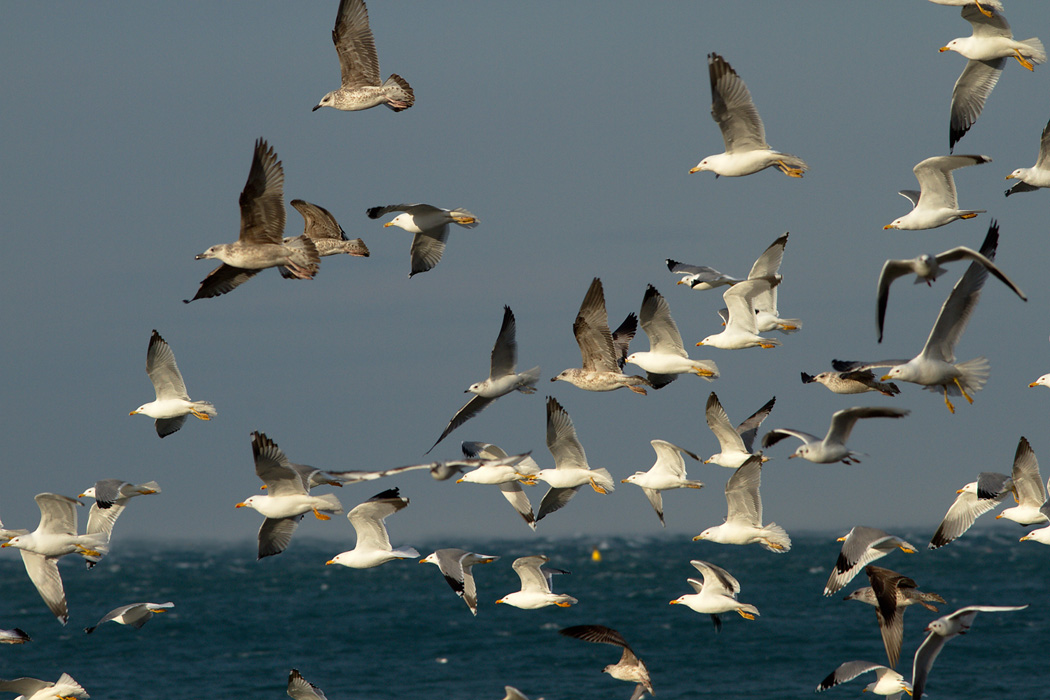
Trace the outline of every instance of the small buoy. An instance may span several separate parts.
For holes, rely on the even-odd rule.
[[[594,547],[592,551],[591,556],[592,561],[597,562],[601,562],[602,556],[598,548]]]

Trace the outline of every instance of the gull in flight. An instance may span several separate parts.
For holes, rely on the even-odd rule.
[[[611,628],[600,625],[579,625],[561,629],[559,634],[589,642],[610,644],[622,649],[621,659],[615,664],[609,664],[603,668],[603,672],[615,679],[637,684],[630,700],[639,700],[645,693],[654,694],[648,670],[643,662],[633,651],[619,632]]]
[[[905,215],[884,226],[883,229],[922,230],[940,227],[958,219],[971,219],[986,210],[977,210],[959,209],[956,189],[952,171],[958,168],[991,162],[991,158],[983,155],[951,155],[930,157],[914,166],[913,171],[920,185],[920,191],[910,190],[902,190],[898,193],[911,202],[913,209]]]
[[[372,568],[394,559],[418,558],[420,553],[411,547],[392,548],[384,521],[389,516],[406,507],[409,502],[409,498],[399,497],[399,488],[393,488],[382,492],[351,509],[347,516],[357,535],[357,540],[354,549],[342,552],[326,563],[326,565],[339,564],[352,568]]]
[[[560,607],[569,607],[579,601],[568,594],[554,594],[551,589],[551,579],[554,574],[567,574],[571,572],[544,566],[550,559],[544,555],[533,555],[519,558],[513,562],[512,567],[522,581],[520,590],[506,595],[495,602],[499,604],[506,604],[523,609],[536,609],[552,605]]]
[[[467,472],[455,483],[471,483],[497,485],[503,495],[531,529],[536,530],[536,521],[530,501],[521,486],[520,481],[525,480],[539,472],[539,466],[528,454],[508,456],[504,450],[494,444],[475,442],[463,442],[461,448],[466,458],[477,461],[478,467]]]
[[[391,74],[385,82],[380,82],[379,62],[364,0],[341,0],[338,10],[332,37],[339,59],[341,74],[341,87],[325,95],[312,111],[326,106],[345,111],[357,111],[383,105],[396,112],[407,109],[414,104],[414,93],[408,82],[397,74]]]
[[[401,212],[390,221],[385,223],[384,227],[395,226],[414,234],[410,250],[411,264],[409,279],[416,274],[428,271],[438,264],[443,255],[449,233],[449,224],[454,223],[464,228],[473,229],[480,223],[479,219],[466,209],[460,208],[449,210],[422,203],[400,204],[369,208],[366,213],[369,218],[376,219],[390,212]]]
[[[614,333],[610,332],[602,283],[597,277],[592,280],[573,324],[573,332],[581,353],[582,367],[565,369],[550,381],[562,380],[587,391],[611,391],[625,386],[635,393],[646,395],[645,386],[653,386],[648,379],[639,376],[623,374],[622,368],[627,356],[627,348],[636,331],[638,319],[632,312]]]
[[[749,279],[732,286],[723,293],[723,299],[726,303],[728,316],[725,321],[725,328],[720,333],[708,336],[695,345],[699,346],[710,346],[723,349],[740,349],[753,347],[772,348],[782,344],[779,340],[760,336],[757,321],[756,301],[781,282],[778,276],[773,278]]]
[[[999,506],[1014,489],[1012,478],[1004,474],[989,472],[981,472],[976,481],[969,482],[957,491],[957,497],[947,512],[928,545],[928,549],[936,549],[952,542],[966,532],[979,516]]]
[[[907,260],[887,260],[884,264],[877,283],[877,318],[878,342],[882,342],[884,323],[890,286],[897,278],[912,273],[916,274],[915,285],[924,282],[929,285],[947,270],[940,265],[959,260],[968,260],[981,264],[1024,301],[1028,301],[1026,295],[990,260],[980,253],[964,246],[959,246],[936,255],[926,254]],[[993,234],[998,238],[998,226],[994,224],[989,229],[989,237]]]
[[[895,396],[901,392],[895,384],[879,382],[872,371],[867,370],[840,372],[823,372],[816,375],[810,375],[805,372],[801,372],[801,380],[803,384],[816,383],[824,385],[831,391],[838,394],[854,394],[877,391],[887,396]]]
[[[715,392],[711,392],[706,403],[705,417],[708,426],[719,442],[720,451],[704,461],[705,465],[711,463],[734,469],[739,468],[748,459],[753,456],[753,444],[759,427],[772,410],[776,399],[772,398],[737,427],[733,427]],[[759,455],[763,462],[769,459]]]
[[[1047,56],[1042,43],[1037,37],[1021,41],[1014,40],[1009,24],[1000,12],[987,13],[975,4],[967,4],[962,7],[961,16],[972,25],[972,36],[953,39],[939,49],[940,52],[954,51],[969,59],[953,90],[951,106],[949,143],[950,151],[976,121],[982,112],[985,102],[998,81],[1007,58],[1012,57],[1031,72],[1036,64],[1045,63]]]
[[[902,539],[877,529],[864,526],[855,526],[844,536],[837,539],[843,543],[835,565],[832,570],[823,592],[826,597],[832,595],[840,590],[868,564],[899,548],[906,553],[915,553],[916,548]]]
[[[1036,455],[1026,438],[1022,436],[1016,448],[1011,477],[1013,490],[1017,500],[1017,505],[1004,510],[995,517],[998,519],[1005,518],[1023,525],[1037,524],[1049,521],[1042,505],[1048,500],[1048,488],[1042,480]]]
[[[260,138],[256,142],[248,179],[239,198],[241,220],[238,240],[233,243],[215,245],[198,255],[196,259],[218,259],[223,263],[204,279],[194,297],[183,302],[187,303],[199,299],[215,297],[229,292],[268,267],[281,267],[297,279],[312,279],[320,266],[320,256],[312,240],[304,235],[285,240],[283,236],[286,218],[283,196],[284,175],[282,165],[264,139]]]
[[[687,580],[695,593],[683,595],[669,603],[673,605],[681,604],[698,613],[709,614],[714,624],[716,632],[720,632],[722,625],[720,614],[735,611],[747,620],[752,620],[761,613],[754,605],[738,602],[737,596],[741,589],[738,581],[723,568],[702,560],[691,560],[690,564],[702,574],[702,581],[691,577]]]
[[[808,167],[804,161],[798,157],[771,149],[766,140],[763,123],[746,85],[732,67],[718,54],[712,53],[707,56],[712,97],[711,115],[721,130],[725,146],[725,152],[705,157],[688,172],[712,171],[718,176],[745,176],[773,166],[788,176],[800,178]]]
[[[761,333],[776,330],[786,334],[796,332],[802,328],[802,319],[780,319],[778,307],[778,294],[779,284],[771,284],[770,288],[760,287],[760,291],[752,300],[756,316],[757,333]],[[782,263],[784,252],[789,233],[784,233],[773,242],[756,260],[749,273],[747,279],[766,279],[780,281],[779,269]],[[721,309],[719,313],[724,323],[728,323],[728,309]]]
[[[456,548],[438,549],[418,562],[435,564],[453,591],[466,603],[473,615],[477,615],[477,593],[472,568],[475,564],[484,563],[490,563],[500,558],[497,556],[480,554]]]
[[[361,238],[350,240],[334,217],[326,208],[296,198],[289,203],[300,212],[304,219],[304,236],[312,240],[320,257],[324,257],[339,254],[346,254],[356,257],[370,257],[370,252]],[[282,277],[293,278],[296,274],[284,267],[279,268]],[[285,244],[291,243],[293,239],[285,238]]]
[[[732,285],[742,281],[724,274],[710,267],[691,265],[675,261],[667,258],[665,262],[672,273],[682,275],[675,285],[688,285],[692,290],[701,291],[712,289],[722,286]]]
[[[183,378],[177,366],[173,352],[168,344],[154,328],[151,335],[147,352],[146,371],[154,387],[156,397],[154,401],[144,404],[128,414],[131,415],[143,414],[155,419],[155,428],[159,437],[162,438],[179,430],[183,425],[188,415],[207,421],[218,414],[212,403],[207,401],[190,401]]]
[[[1050,187],[1050,120],[1041,132],[1039,151],[1036,163],[1030,168],[1018,168],[1006,176],[1006,180],[1013,179],[1020,180],[1005,192],[1005,196],[1020,192],[1027,192],[1042,188]]]
[[[683,488],[699,489],[703,487],[703,482],[687,479],[686,468],[683,454],[699,462],[699,457],[694,453],[664,440],[655,439],[650,442],[657,456],[655,464],[646,472],[638,471],[620,482],[633,484],[641,488],[658,516],[662,526],[665,526],[661,491]]]
[[[648,284],[639,313],[640,323],[650,342],[650,350],[646,352],[634,352],[626,358],[626,362],[637,365],[647,373],[647,377],[654,389],[659,389],[675,380],[679,374],[692,373],[710,382],[720,375],[714,361],[689,359],[678,328],[672,317],[666,300],[652,285]]]
[[[50,682],[28,677],[24,677],[11,680],[0,679],[0,692],[12,692],[20,695],[14,700],[70,700],[74,698],[89,698],[90,696],[79,683],[66,673],[62,673],[59,679],[55,682]]]
[[[135,485],[119,479],[104,479],[98,481],[78,496],[78,498],[88,497],[95,500],[90,509],[86,531],[89,534],[103,533],[108,541],[112,536],[113,527],[131,498],[142,495],[159,494],[161,490],[156,481]],[[84,554],[87,568],[92,568],[101,558]]]
[[[491,354],[490,371],[488,378],[482,381],[471,384],[465,392],[475,394],[454,416],[438,439],[427,452],[427,455],[451,432],[479,413],[498,398],[515,391],[525,394],[535,394],[535,384],[539,377],[540,368],[536,367],[521,373],[516,373],[517,357],[516,326],[515,317],[509,306],[504,306],[504,314],[502,324]]]
[[[763,448],[767,448],[787,437],[802,439],[803,443],[788,458],[799,457],[815,463],[828,464],[838,462],[846,464],[858,463],[860,454],[848,450],[845,445],[855,424],[859,419],[880,417],[891,418],[899,418],[909,415],[910,410],[888,407],[870,406],[866,407],[854,407],[837,411],[833,414],[828,431],[823,440],[815,435],[793,429],[774,429],[765,434],[762,441]]]
[[[111,621],[137,629],[141,628],[156,614],[162,613],[174,607],[174,603],[168,602],[159,604],[155,603],[145,602],[121,606],[109,612],[94,625],[84,629],[85,633],[90,634],[100,625],[107,621]]]
[[[823,691],[842,683],[847,682],[866,672],[874,670],[876,674],[876,680],[865,687],[864,692],[870,691],[877,695],[892,696],[891,700],[899,700],[902,693],[912,694],[911,684],[903,679],[902,675],[894,670],[885,666],[867,661],[856,660],[843,663],[824,679],[816,688],[817,692]]]
[[[728,510],[725,522],[721,525],[707,529],[693,538],[694,541],[705,540],[723,544],[733,544],[744,545],[757,542],[772,552],[781,553],[789,551],[791,547],[791,540],[784,529],[772,522],[767,525],[762,525],[762,505],[759,491],[762,465],[762,458],[756,455],[749,458],[742,466],[737,469],[727,482],[725,489]]]

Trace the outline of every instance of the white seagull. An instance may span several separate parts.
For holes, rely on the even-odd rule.
[[[841,549],[823,592],[826,597],[839,591],[869,563],[883,557],[898,548],[907,553],[915,553],[916,548],[902,539],[877,529],[864,526],[855,526],[844,536],[837,539],[843,543]]]
[[[709,360],[693,360],[687,356],[679,330],[672,317],[666,300],[652,285],[648,284],[639,313],[639,321],[650,342],[650,350],[646,352],[634,352],[626,358],[626,362],[635,364],[645,371],[653,388],[658,389],[675,380],[679,374],[692,373],[710,382],[719,376],[716,364]]]
[[[799,457],[815,463],[828,464],[838,462],[846,464],[858,463],[860,454],[847,449],[845,445],[857,420],[876,417],[897,418],[907,416],[911,410],[888,407],[869,406],[867,407],[854,407],[837,411],[833,414],[828,431],[824,438],[798,430],[781,428],[772,430],[763,436],[762,447],[768,448],[786,437],[793,437],[803,440],[802,444],[788,458]]]
[[[463,442],[461,447],[466,458],[478,460],[479,464],[476,468],[465,473],[455,483],[469,483],[497,485],[505,498],[531,529],[535,530],[536,522],[531,503],[521,486],[521,480],[535,475],[539,470],[538,464],[528,455],[508,456],[504,450],[494,444],[475,442]]]
[[[465,392],[475,394],[454,416],[438,439],[427,452],[427,454],[454,430],[479,413],[498,398],[515,391],[525,394],[535,394],[535,384],[539,378],[540,368],[536,367],[521,373],[516,373],[517,357],[516,326],[515,317],[509,306],[504,306],[504,314],[501,327],[491,353],[490,374],[485,380],[471,384]]]
[[[768,290],[761,286],[759,294],[754,297],[752,302],[755,310],[757,330],[760,333],[776,330],[786,334],[796,332],[802,328],[802,319],[783,319],[779,317],[778,302],[779,284],[772,284]],[[760,279],[781,280],[779,272],[789,234],[786,232],[780,236],[757,258],[750,271],[747,279]],[[719,312],[724,321],[728,322],[728,310],[724,309]]]
[[[692,452],[664,440],[656,439],[649,441],[657,455],[655,464],[646,472],[638,471],[620,482],[633,484],[641,488],[658,516],[662,526],[665,526],[661,491],[683,488],[699,489],[703,487],[703,482],[687,479],[686,468],[683,454],[699,461],[699,457]]]
[[[695,593],[683,595],[671,601],[672,605],[681,604],[698,613],[709,614],[717,632],[721,630],[722,622],[719,614],[735,611],[747,620],[752,620],[761,613],[754,605],[738,602],[737,596],[741,589],[738,581],[723,568],[702,560],[691,560],[690,564],[702,574],[702,581],[690,577],[688,581]]]
[[[1004,474],[989,472],[981,472],[976,481],[969,482],[957,491],[957,497],[947,512],[928,545],[928,549],[936,549],[952,542],[966,532],[979,516],[999,506],[1014,487],[1012,478]]]
[[[734,429],[715,392],[711,392],[706,403],[705,417],[708,426],[719,442],[720,451],[703,461],[734,469],[738,468],[753,455],[753,444],[759,427],[773,409],[776,400],[775,396]],[[768,461],[768,458],[762,457],[762,461]]]
[[[920,191],[910,190],[900,190],[900,194],[912,203],[913,209],[905,215],[884,226],[883,229],[922,230],[940,227],[958,219],[971,219],[986,210],[959,209],[956,189],[952,171],[958,168],[991,162],[991,158],[983,155],[950,155],[930,157],[914,166],[913,171],[920,185]]]
[[[891,668],[875,663],[858,660],[843,663],[824,679],[816,688],[817,692],[823,691],[842,683],[847,682],[866,672],[874,670],[876,674],[876,680],[865,687],[864,692],[870,691],[877,695],[893,696],[892,700],[900,699],[902,693],[911,694],[911,684],[904,680],[903,676]]]
[[[682,275],[675,285],[688,285],[692,290],[701,291],[713,289],[721,286],[732,285],[742,281],[724,274],[710,267],[685,264],[671,259],[666,259],[665,262],[672,273]]]
[[[1014,40],[1009,24],[1000,12],[987,13],[973,3],[962,6],[961,16],[972,25],[972,36],[953,39],[938,51],[954,51],[969,59],[953,90],[950,121],[950,151],[980,116],[987,98],[999,79],[1007,58],[1012,57],[1031,72],[1036,64],[1045,63],[1047,56],[1042,43],[1037,37],[1021,41]]]
[[[59,679],[55,682],[50,682],[28,677],[24,677],[11,680],[0,679],[0,692],[12,692],[20,695],[14,700],[69,700],[73,698],[89,698],[90,696],[79,683],[66,673],[62,673]]]
[[[441,260],[449,233],[449,224],[453,223],[468,229],[474,229],[480,222],[478,218],[466,209],[460,208],[449,210],[422,203],[400,204],[369,208],[366,213],[369,218],[376,219],[390,212],[401,212],[390,221],[385,223],[384,227],[395,226],[414,234],[410,250],[411,262],[410,278],[416,274],[430,270]]]
[[[732,286],[722,294],[727,307],[728,317],[725,321],[725,328],[720,333],[708,336],[695,345],[699,346],[709,346],[725,349],[740,349],[753,347],[772,348],[781,344],[780,340],[758,336],[756,300],[769,293],[772,288],[780,283],[780,277],[773,278],[749,279]]]
[[[536,609],[552,605],[560,607],[569,607],[579,601],[568,594],[554,594],[551,589],[551,579],[554,574],[567,574],[571,572],[542,566],[550,560],[544,555],[533,555],[516,559],[511,566],[521,580],[521,589],[506,595],[496,601],[497,604],[506,604],[523,609]]]
[[[773,166],[790,177],[801,178],[808,165],[798,157],[771,149],[766,140],[763,123],[746,85],[724,58],[712,52],[707,56],[712,97],[711,115],[721,130],[725,146],[725,152],[705,157],[688,172],[712,171],[718,176],[745,176]]]
[[[352,509],[347,516],[357,535],[357,539],[354,549],[342,552],[329,561],[325,565],[338,564],[352,568],[371,568],[395,559],[418,558],[420,553],[411,547],[392,548],[384,521],[389,516],[407,506],[410,500],[399,496],[399,489],[393,488],[380,493]]]
[[[156,614],[162,613],[174,607],[174,602],[158,603],[144,602],[121,606],[109,612],[94,625],[84,629],[85,633],[90,634],[100,625],[107,621],[111,621],[137,629],[141,628]]]
[[[87,534],[104,533],[107,539],[111,539],[113,527],[131,498],[143,495],[151,495],[160,493],[161,489],[155,481],[135,485],[119,479],[104,479],[98,481],[78,496],[78,498],[88,497],[95,500],[90,509],[86,529]],[[93,567],[100,559],[90,555],[84,557],[88,568]]]
[[[723,544],[735,544],[742,545],[758,543],[772,552],[781,553],[787,552],[791,547],[791,540],[784,529],[772,522],[767,525],[762,525],[762,504],[759,490],[762,464],[762,458],[756,455],[750,458],[733,473],[726,485],[727,515],[723,524],[715,527],[709,528],[693,538],[694,541],[705,540]]]
[[[147,351],[146,371],[154,387],[156,397],[154,401],[144,404],[128,414],[131,415],[142,414],[156,419],[155,426],[158,436],[162,438],[180,429],[189,414],[206,421],[217,415],[217,411],[211,401],[190,401],[183,378],[177,366],[173,352],[165,340],[153,329]]]
[[[338,10],[332,37],[339,59],[341,74],[341,87],[326,94],[312,111],[326,106],[345,111],[357,111],[383,105],[396,112],[407,109],[414,104],[414,93],[408,82],[397,74],[391,74],[386,81],[380,82],[379,62],[364,0],[341,0]]]
[[[1033,191],[1037,189],[1050,187],[1050,120],[1041,133],[1038,156],[1035,164],[1028,168],[1018,168],[1006,176],[1006,180],[1015,179],[1019,181],[1005,192],[1005,197],[1015,193]]]
[[[1023,525],[1038,524],[1049,521],[1043,507],[1048,497],[1048,488],[1042,480],[1036,455],[1026,438],[1022,436],[1016,449],[1011,475],[1014,493],[1017,499],[1017,505],[1004,510],[995,517],[998,519],[1005,518]]]
[[[481,563],[491,563],[501,557],[493,555],[485,555],[455,548],[438,549],[418,562],[435,564],[453,591],[466,603],[473,615],[477,615],[477,597],[476,586],[472,571],[473,565]]]

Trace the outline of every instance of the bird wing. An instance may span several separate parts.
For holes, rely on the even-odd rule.
[[[77,535],[77,517],[76,506],[82,505],[78,500],[62,495],[50,493],[39,493],[34,497],[42,516],[37,530],[49,534],[63,534],[73,536]]]
[[[589,468],[584,450],[578,439],[570,416],[554,397],[548,397],[547,404],[547,425],[546,440],[548,448],[554,458],[556,468]]]
[[[961,13],[962,18],[971,24],[974,37],[999,37],[1012,38],[1013,34],[1005,17],[1001,12],[993,12],[990,16],[986,16],[978,7],[977,1],[962,6]]]
[[[320,688],[305,680],[297,669],[292,669],[289,676],[287,690],[287,694],[295,700],[326,700],[326,696]]]
[[[743,442],[746,451],[751,452],[758,429],[762,423],[769,415],[775,404],[776,398],[774,396],[750,416],[737,426],[736,431]]]
[[[644,295],[639,314],[640,323],[649,339],[651,351],[677,355],[681,357],[687,357],[679,330],[671,315],[669,306],[665,299],[652,285],[648,285]]]
[[[534,515],[530,500],[519,483],[514,481],[502,483],[498,485],[501,492],[506,499],[531,528],[535,529],[535,525],[536,519]]]
[[[471,418],[478,414],[491,403],[496,400],[493,398],[489,398],[479,395],[474,395],[451,419],[443,432],[437,440],[426,453],[427,454],[448,435],[454,430]]]
[[[988,97],[1000,78],[1006,59],[1001,57],[989,60],[968,60],[953,89],[950,110],[950,127],[949,131],[950,151],[974,124],[980,115]],[[952,208],[956,208],[954,183],[951,187],[952,199]]]
[[[504,315],[500,330],[491,353],[490,378],[496,378],[515,373],[517,358],[516,327],[515,317],[509,306],[504,306]]]
[[[157,331],[153,329],[147,351],[146,370],[149,377],[154,386],[157,400],[170,399],[176,398],[189,400],[183,378],[177,366],[173,352]]]
[[[1017,286],[1013,281],[1008,278],[994,262],[978,252],[964,246],[960,246],[936,255],[937,264],[945,263],[963,259],[968,259],[982,264],[988,271],[1006,285],[1018,296],[1023,300],[1027,301],[1027,297]]]
[[[53,687],[55,683],[28,677],[21,677],[13,680],[0,680],[0,692],[10,692],[17,693],[28,699],[38,691]]]
[[[848,361],[833,359],[832,362],[833,369],[838,372],[847,372],[862,371],[876,368],[897,366],[908,363],[911,358],[905,359],[897,359],[874,361],[869,362],[865,361]]]
[[[659,490],[646,487],[642,487],[642,490],[656,513],[660,521],[662,526],[666,527],[664,518],[664,514],[662,498],[662,494]]]
[[[624,321],[613,331],[611,335],[613,351],[613,360],[617,367],[622,370],[625,364],[629,346],[635,335],[637,330],[638,320],[636,315],[633,312],[628,314]]]
[[[708,562],[700,560],[691,560],[690,564],[700,572],[703,578],[702,589],[714,593],[721,593],[735,598],[740,590],[740,583],[724,569]]]
[[[890,286],[895,279],[910,273],[914,273],[914,260],[887,260],[882,269],[877,284],[877,319],[878,343],[882,341],[884,324]]]
[[[64,626],[68,619],[68,610],[62,581],[57,564],[57,559],[49,558],[31,551],[19,549],[26,570],[35,587],[49,609]]]
[[[278,554],[284,551],[289,545],[292,537],[303,516],[302,514],[285,518],[265,518],[258,532],[258,559]]]
[[[1009,492],[1009,489],[992,498],[983,497],[960,490],[955,500],[947,512],[928,545],[928,549],[935,549],[954,541],[968,530],[979,516],[998,506]]]
[[[869,564],[865,569],[868,576],[876,599],[879,624],[890,667],[895,667],[899,659],[903,636],[903,615],[906,608],[897,606],[898,589],[907,588],[913,589],[917,587],[914,580],[891,570]]]
[[[411,266],[410,277],[416,274],[430,270],[440,261],[444,251],[449,231],[449,225],[445,224],[437,228],[414,234],[410,250]]]
[[[816,690],[821,691],[826,690],[834,686],[848,681],[868,671],[879,668],[883,668],[882,665],[870,662],[857,660],[843,663],[830,674],[817,686]]]
[[[552,513],[564,507],[576,494],[580,486],[567,488],[550,488],[543,497],[537,511],[536,518],[537,522]]]
[[[304,235],[314,240],[323,239],[348,241],[345,233],[334,217],[327,209],[300,199],[294,199],[289,203],[298,210],[304,219]]]
[[[945,645],[949,638],[930,631],[925,639],[917,649],[913,660],[912,673],[912,698],[922,699],[926,680],[935,660]]]
[[[793,429],[782,428],[771,430],[764,435],[762,441],[762,447],[767,448],[779,442],[787,437],[794,437],[803,441],[803,443],[808,444],[816,442],[818,443],[822,440],[817,436],[806,432]]]
[[[726,521],[740,520],[756,526],[762,526],[762,506],[759,490],[762,464],[761,457],[752,456],[740,467],[736,469],[728,481],[725,490],[728,508]]]
[[[708,55],[708,63],[712,97],[712,116],[721,130],[727,153],[769,148],[765,139],[764,126],[747,87],[739,76],[720,55],[713,53]]]
[[[198,290],[192,299],[183,299],[183,303],[189,303],[198,299],[210,298],[226,294],[258,274],[262,270],[256,269],[248,269],[235,267],[224,263],[210,272],[200,284]]]
[[[664,472],[680,479],[686,479],[686,470],[683,453],[698,461],[699,457],[694,453],[670,442],[658,439],[650,441],[657,456],[657,460],[652,469],[658,472]]]
[[[742,437],[732,426],[728,417],[715,392],[711,392],[706,403],[705,417],[708,427],[714,434],[719,443],[721,451],[735,450],[750,451],[745,447]]]
[[[751,269],[748,275],[748,279],[754,279],[768,277],[772,277],[778,274],[779,269],[782,263],[784,252],[789,233],[786,232],[775,240],[756,260]]]
[[[398,497],[398,489],[394,488],[383,492],[362,503],[355,507],[349,512],[347,517],[357,534],[357,547],[367,547],[389,551],[391,547],[387,530],[384,524],[384,518],[408,506],[409,498]]]
[[[270,496],[279,496],[308,493],[307,485],[299,471],[295,469],[281,449],[269,438],[264,434],[256,431],[251,434],[252,449],[256,474],[265,484]]]
[[[855,424],[858,419],[878,417],[900,418],[909,414],[910,410],[888,407],[872,406],[854,407],[837,411],[833,414],[828,432],[824,440],[827,444],[834,443],[845,444]]]
[[[1039,507],[1047,500],[1047,492],[1041,478],[1038,462],[1035,454],[1026,438],[1021,437],[1016,450],[1012,471],[1013,484],[1020,504]]]
[[[550,585],[547,576],[541,569],[542,565],[550,559],[543,555],[533,555],[516,559],[512,564],[512,568],[518,575],[521,581],[521,591],[533,590],[550,592]]]
[[[581,352],[583,370],[619,371],[611,333],[609,329],[603,287],[600,279],[596,277],[592,281],[583,300],[573,325],[573,332]]]
[[[731,326],[752,334],[757,334],[757,322],[755,316],[754,298],[768,289],[769,282],[765,280],[746,280],[728,288],[723,294],[723,299],[726,304],[729,316],[726,322],[727,327]]]
[[[1050,167],[1050,121],[1048,121],[1041,134],[1039,152],[1036,163],[1034,167],[1038,169],[1045,169]]]
[[[380,85],[380,74],[378,58],[364,0],[341,0],[332,36],[339,59],[341,71],[341,83],[343,88]]]
[[[244,242],[281,244],[285,225],[285,209],[283,201],[283,185],[284,181],[283,168],[272,147],[269,147],[264,139],[260,138],[256,142],[252,163],[247,181],[239,199],[241,218],[239,241]]]

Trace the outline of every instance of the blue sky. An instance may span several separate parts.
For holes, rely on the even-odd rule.
[[[554,395],[570,413],[591,463],[620,479],[653,463],[650,439],[663,438],[707,456],[718,450],[702,416],[708,393],[715,389],[733,420],[741,420],[775,394],[778,404],[763,428],[790,427],[823,434],[835,409],[881,403],[912,409],[908,419],[861,422],[848,444],[869,455],[857,466],[789,462],[790,441],[773,447],[762,477],[766,516],[787,528],[845,531],[858,524],[931,533],[959,488],[981,471],[1008,472],[1021,434],[1043,455],[1050,393],[1026,386],[1050,366],[1045,270],[1047,191],[1004,198],[1005,174],[1035,161],[1039,135],[1050,114],[1047,65],[1030,73],[1010,61],[978,122],[954,150],[991,156],[994,162],[956,172],[960,203],[989,213],[925,233],[882,230],[909,207],[896,190],[914,188],[913,164],[947,151],[949,99],[965,59],[936,49],[970,29],[955,10],[916,0],[881,3],[465,3],[369,3],[383,76],[395,71],[412,83],[418,102],[403,113],[309,111],[340,79],[330,33],[337,3],[125,4],[62,5],[62,16],[30,4],[6,4],[0,12],[4,125],[2,186],[6,271],[0,280],[5,417],[0,443],[6,465],[0,516],[8,527],[35,527],[37,492],[79,493],[100,477],[160,482],[164,494],[131,505],[115,536],[253,540],[261,517],[232,506],[257,491],[248,433],[263,430],[295,461],[335,470],[380,468],[418,462],[465,399],[463,389],[485,376],[505,303],[517,316],[520,367],[544,369],[536,396],[505,396],[445,440],[430,456],[452,459],[461,440],[488,441],[552,464],[544,443],[544,395]],[[806,325],[776,350],[694,349],[693,357],[715,359],[723,376],[712,384],[688,376],[649,396],[587,393],[548,378],[580,362],[571,324],[591,278],[602,277],[612,324],[639,307],[647,283],[664,293],[688,346],[719,329],[720,294],[679,288],[662,262],[669,257],[743,276],[759,253],[788,230],[780,309]],[[980,243],[993,216],[1002,226],[998,262],[1030,297],[1026,305],[992,279],[958,347],[959,360],[986,355],[993,370],[986,388],[951,416],[939,396],[907,384],[899,397],[843,397],[799,382],[799,373],[827,370],[832,360],[916,355],[962,267],[957,266],[931,289],[901,281],[892,290],[883,346],[875,344],[875,282],[883,261]],[[285,281],[269,270],[227,296],[183,305],[213,265],[192,256],[238,235],[238,198],[257,137],[266,137],[285,165],[285,196],[324,205],[373,251],[370,259],[327,258],[313,282]],[[338,489],[346,509],[388,486],[399,486],[413,504],[389,522],[395,544],[422,537],[533,536],[492,488],[436,482],[417,472],[388,483]],[[703,156],[723,150],[710,110],[706,54],[721,53],[748,84],[774,147],[803,157],[812,168],[800,182],[770,170],[738,180],[688,172]],[[148,419],[126,415],[153,396],[143,365],[151,329],[171,343],[193,398],[214,401],[220,416],[159,441]],[[410,234],[364,217],[367,207],[413,201],[470,209],[482,222],[476,230],[453,229],[444,259],[434,270],[408,280]],[[656,534],[660,528],[642,493],[625,484],[607,497],[587,492],[539,525],[546,535]],[[707,488],[666,495],[667,536],[691,535],[722,521],[727,470],[693,463],[688,468]],[[1006,8],[1018,38],[1049,33],[1037,3],[1014,1]],[[352,542],[348,524],[305,522],[299,534]],[[302,218],[288,206],[288,233],[300,233]],[[648,347],[641,331],[632,348]]]

